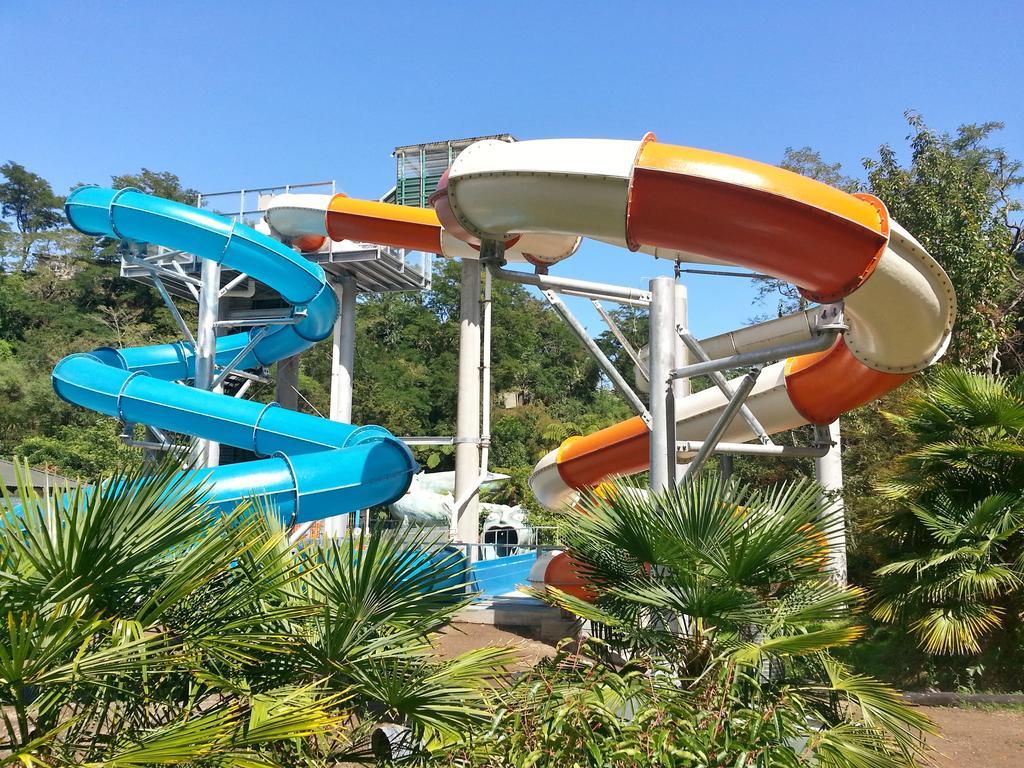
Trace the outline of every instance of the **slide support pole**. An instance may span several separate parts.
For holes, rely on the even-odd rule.
[[[677,338],[675,314],[676,310],[676,280],[670,277],[657,277],[650,281],[651,296],[649,354],[650,406],[651,426],[649,483],[652,491],[659,492],[676,485],[675,420],[675,391],[669,376],[673,370]]]
[[[334,325],[333,335],[330,403],[329,416],[331,420],[346,423],[352,423],[352,410],[355,340],[355,317],[357,294],[355,279],[347,274],[332,284],[340,309],[339,316]],[[349,515],[345,514],[324,519],[324,534],[329,537],[339,537],[344,535],[349,525]]]
[[[333,334],[330,402],[329,416],[332,421],[352,423],[352,405],[355,345],[355,315],[357,294],[355,280],[350,276],[345,276],[332,284],[340,309],[339,316],[334,325]]]
[[[677,277],[675,287],[674,328],[688,328],[688,296],[686,286],[680,283]],[[677,379],[672,380],[671,384],[673,396],[673,426],[669,438],[670,444],[675,438],[674,414],[679,412],[683,398],[691,394],[691,384],[689,379]],[[689,361],[689,352],[681,337],[676,332],[673,336],[673,368],[685,366]],[[673,481],[678,484],[682,478],[681,468],[678,461],[673,461]]]
[[[457,504],[453,512],[452,533],[455,540],[465,544],[476,544],[479,536],[479,507],[481,396],[481,262],[475,259],[462,259],[461,264],[460,329],[455,451],[455,497]]]
[[[198,318],[195,351],[195,388],[208,390],[213,389],[215,374],[217,321],[219,313],[221,268],[219,263],[211,259],[203,259],[201,266],[201,287],[199,293]],[[194,456],[197,465],[204,467],[215,467],[219,465],[220,444],[209,440],[197,440]]]
[[[481,377],[482,381],[481,410],[482,408],[481,425],[480,472],[485,474],[488,470],[490,441],[491,405],[492,309],[492,276],[490,266],[484,266],[484,295],[482,309],[482,320],[483,324]]]
[[[845,532],[845,507],[842,495],[843,485],[843,473],[841,455],[841,432],[839,418],[826,427],[832,444],[828,452],[815,460],[815,470],[817,480],[822,489],[824,499],[829,503],[826,513],[828,520],[828,570],[837,582],[845,585],[847,581],[846,537]]]

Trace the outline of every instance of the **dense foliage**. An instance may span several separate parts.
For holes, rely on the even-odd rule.
[[[1020,496],[1024,481],[1024,377],[1004,378],[949,368],[939,370],[925,386],[908,399],[904,413],[891,416],[897,428],[908,436],[913,450],[898,458],[888,480],[878,487],[883,496],[894,503],[888,513],[876,521],[886,556],[879,570],[879,599],[873,612],[880,620],[906,625],[928,653],[978,656],[988,668],[986,678],[1014,688],[1024,682],[1019,660],[1022,638],[1021,620],[1024,613],[1024,499]]]
[[[539,667],[499,694],[499,709],[492,725],[460,757],[471,766],[559,765],[650,766],[915,766],[927,720],[904,705],[894,691],[840,663],[831,652],[856,640],[862,631],[851,619],[863,596],[860,590],[835,584],[824,570],[823,543],[834,525],[815,487],[807,483],[761,490],[721,482],[708,475],[679,489],[656,495],[624,483],[586,499],[567,536],[577,569],[594,584],[586,600],[556,591],[544,597],[594,623],[602,640],[564,648],[558,657]]]
[[[18,506],[5,496],[0,507],[0,601],[5,611],[0,648],[0,763],[30,766],[104,765],[316,766],[369,757],[371,728],[381,721],[406,727],[421,747],[432,751],[461,741],[467,730],[485,723],[487,683],[509,658],[506,651],[484,648],[441,662],[430,656],[430,638],[465,601],[461,593],[462,557],[431,550],[422,539],[377,537],[358,546],[350,539],[308,542],[294,549],[274,516],[247,502],[229,515],[214,515],[203,503],[202,485],[189,484],[176,465],[151,471],[114,476],[95,489],[57,489],[49,496],[37,496],[23,475]]]
[[[866,162],[870,190],[884,201],[893,217],[926,247],[952,279],[960,309],[948,359],[954,363],[1000,371],[1002,355],[1010,357],[1014,367],[1019,367],[1020,354],[1015,331],[1019,315],[1017,308],[1024,296],[1024,287],[1015,271],[1018,241],[1012,217],[1022,208],[1012,194],[1024,180],[1021,163],[990,143],[994,132],[1003,126],[998,123],[962,125],[953,136],[930,129],[919,115],[907,113],[912,132],[910,138],[911,160],[909,167],[902,166],[893,147],[882,146],[878,159]]]

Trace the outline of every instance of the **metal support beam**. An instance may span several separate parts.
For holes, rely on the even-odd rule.
[[[840,423],[838,419],[826,428],[831,444],[830,449],[815,461],[816,478],[822,489],[824,501],[828,504],[826,512],[826,528],[828,543],[828,569],[834,579],[839,583],[845,585],[847,581],[847,569],[845,519],[845,507],[842,495],[843,487],[843,475],[841,455],[841,434]]]
[[[297,309],[284,315],[259,315],[235,317],[217,321],[217,327],[246,327],[280,325],[296,325],[306,318],[307,314],[305,309]]]
[[[407,445],[412,446],[449,445],[455,445],[457,440],[453,437],[429,436],[407,436],[398,438]]]
[[[481,390],[480,368],[481,358],[481,264],[479,260],[463,259],[461,265],[460,328],[455,451],[455,482],[454,495],[457,502],[453,515],[451,531],[454,539],[463,543],[476,543],[479,537],[479,504],[478,497],[480,470],[480,454],[479,450]]]
[[[829,450],[829,445],[798,446],[773,444],[767,445],[756,443],[735,443],[719,442],[710,452],[726,457],[738,455],[763,456],[771,456],[781,458],[818,458],[826,454]],[[686,460],[706,445],[708,441],[680,441],[676,444],[677,454],[682,460]]]
[[[178,328],[183,336],[194,349],[196,348],[196,340],[187,324],[180,313],[159,275],[153,273],[151,276],[157,290],[172,316]]]
[[[768,445],[772,444],[771,438],[750,409],[746,405],[742,405],[739,412],[761,444]],[[680,338],[698,360],[706,362],[711,360],[697,340],[689,331],[678,326]],[[720,372],[716,371],[709,374],[713,382],[727,398],[731,398],[735,393],[727,380]]]
[[[829,325],[842,316],[843,304],[839,303],[819,306],[752,325],[747,326],[700,340],[701,345],[710,358],[717,359],[744,352],[749,352],[788,343],[809,339],[815,336],[819,327]]]
[[[203,281],[198,281],[193,277],[187,274],[181,264],[177,261],[171,261],[170,264],[173,269],[173,271],[167,273],[169,277],[174,277],[183,281],[185,285],[198,303],[200,300],[200,291],[199,287]]]
[[[122,254],[123,261],[132,265],[143,268],[150,272],[153,276],[162,276],[181,281],[186,285],[196,289],[202,288],[202,280],[186,273],[177,262],[170,262],[175,269],[168,269],[165,267],[134,255]]]
[[[243,273],[240,273],[223,286],[220,290],[220,297],[225,297],[235,288],[245,280],[249,279],[247,274]]]
[[[614,386],[625,399],[636,414],[641,416],[649,425],[651,417],[643,403],[613,364],[597,345],[583,326],[553,290],[543,290],[543,294],[551,306],[569,327]]]
[[[627,355],[631,360],[638,370],[642,372],[643,377],[646,379],[648,375],[646,367],[642,362],[637,351],[618,327],[611,316],[596,299],[591,299],[591,302]]]
[[[537,287],[544,290],[550,290],[562,294],[609,300],[619,303],[645,307],[651,303],[651,293],[642,290],[609,284],[544,275],[533,274],[503,269],[495,269],[493,273],[495,277],[508,281]]]
[[[650,460],[649,483],[652,490],[658,492],[675,486],[677,473],[675,443],[675,392],[669,376],[673,368],[677,335],[675,331],[676,291],[676,280],[670,277],[657,277],[650,281],[651,302],[649,351],[650,413]]]
[[[710,431],[706,440],[702,442],[696,454],[687,466],[683,477],[683,481],[695,479],[711,454],[719,444],[721,438],[755,385],[760,372],[759,368],[751,371],[743,377],[736,389],[734,394],[721,413]],[[771,446],[761,446],[767,448]]]
[[[200,389],[214,390],[214,382],[216,355],[216,326],[219,312],[220,264],[211,259],[203,259],[201,268],[202,288],[199,294],[198,324],[195,349],[195,386]],[[197,464],[206,467],[215,467],[219,465],[219,443],[207,440],[197,440],[194,458]]]
[[[670,376],[674,378],[690,378],[719,371],[776,361],[785,358],[821,351],[830,347],[841,331],[829,329],[810,339],[790,344],[784,344],[765,349],[692,364],[671,371]]]
[[[227,376],[235,372],[236,367],[266,335],[266,329],[261,329],[252,333],[247,343],[226,366],[222,368],[211,386],[216,389],[222,385]]]

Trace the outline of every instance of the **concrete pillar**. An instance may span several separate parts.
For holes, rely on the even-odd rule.
[[[355,317],[357,293],[355,281],[351,276],[346,276],[332,284],[340,309],[339,316],[335,323],[333,335],[330,402],[329,416],[332,421],[352,423],[352,409],[355,337]],[[343,536],[350,525],[349,514],[343,514],[324,519],[324,534],[329,537]]]
[[[837,418],[828,428],[833,446],[825,456],[815,459],[816,478],[824,493],[829,500],[829,505],[826,513],[831,529],[828,539],[828,547],[829,571],[837,582],[845,585],[847,581],[847,568],[845,518],[845,505],[841,494],[843,489],[843,474],[841,456],[841,435],[840,422]]]
[[[330,400],[330,420],[351,423],[352,409],[355,339],[355,318],[357,291],[354,278],[347,276],[332,284],[341,310],[334,326],[333,338]]]
[[[479,535],[479,507],[478,490],[480,471],[479,449],[481,406],[481,296],[481,263],[477,260],[465,259],[461,261],[461,309],[455,457],[455,493],[456,507],[452,530],[456,540],[466,543],[477,543]]]
[[[669,377],[673,367],[678,337],[675,327],[676,295],[676,281],[670,277],[657,277],[650,281],[651,296],[649,354],[650,403],[651,426],[649,483],[652,490],[661,491],[676,484],[675,421],[675,388]]]

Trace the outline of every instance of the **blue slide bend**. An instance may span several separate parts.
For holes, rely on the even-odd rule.
[[[63,358],[52,371],[55,391],[64,400],[131,423],[142,424],[248,449],[265,459],[194,472],[195,481],[210,483],[209,503],[226,510],[253,495],[266,498],[286,523],[307,522],[396,500],[406,492],[418,467],[409,449],[382,427],[349,425],[179,384],[195,377],[195,351],[185,342],[121,349],[104,348]],[[256,330],[217,338],[217,365],[225,366],[249,345],[254,333],[262,335],[236,367],[257,368],[294,355],[330,335],[339,308],[322,268],[277,241],[246,226],[205,211],[129,189],[82,187],[71,192],[64,208],[71,224],[83,233],[137,243],[154,243],[216,261],[277,290],[299,320],[266,333]]]

